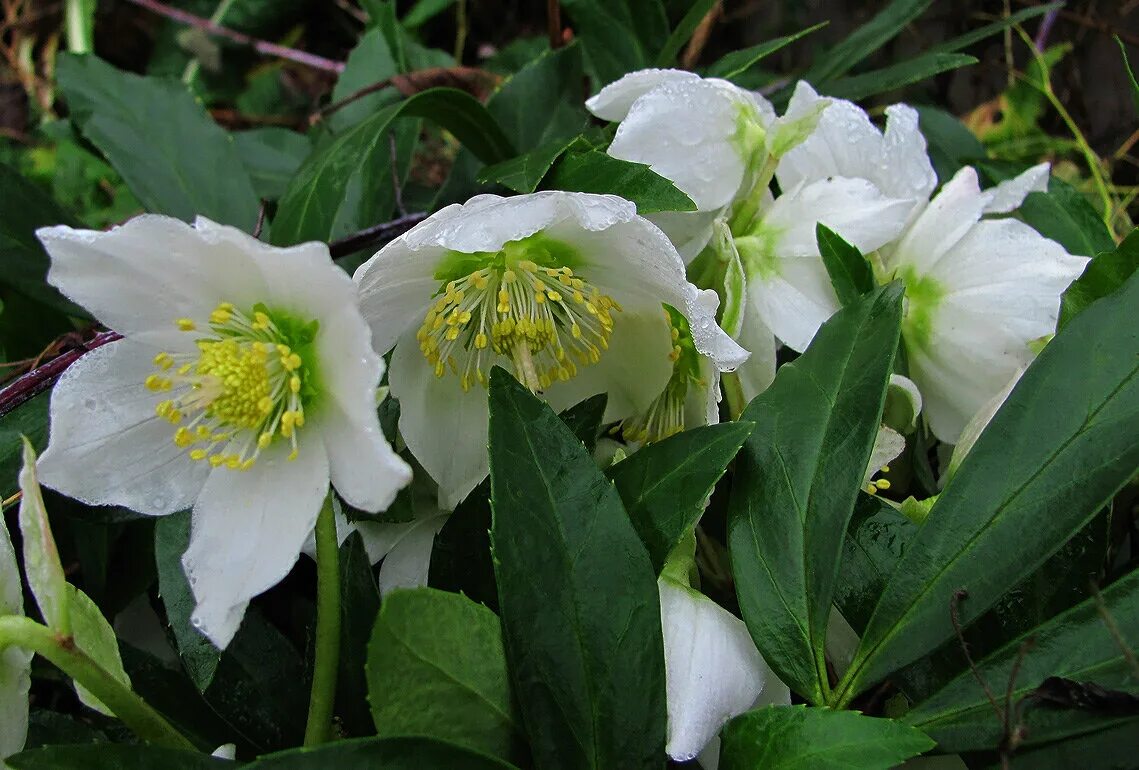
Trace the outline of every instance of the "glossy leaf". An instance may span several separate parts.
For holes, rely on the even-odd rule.
[[[372,714],[377,735],[382,737],[420,734],[442,739],[505,759],[516,755],[523,740],[521,726],[512,702],[499,619],[493,612],[461,595],[428,588],[394,591],[385,598],[368,649],[367,678]]]
[[[582,192],[612,194],[637,203],[638,213],[643,215],[663,211],[695,211],[695,204],[671,182],[650,169],[647,165],[614,158],[598,150],[567,154],[560,159],[543,183],[543,188]]]
[[[45,281],[50,259],[35,234],[37,228],[59,224],[76,225],[76,220],[43,191],[7,165],[0,163],[0,189],[5,190],[5,205],[0,208],[0,283],[70,315],[87,317],[86,313],[63,296]]]
[[[652,66],[659,51],[663,49],[669,34],[668,20],[662,2],[657,0],[562,0],[562,8],[574,31],[575,37],[581,40],[586,52],[588,68],[597,88],[616,80],[626,73]]]
[[[407,30],[414,30],[444,11],[454,4],[455,0],[418,0],[400,21]]]
[[[156,520],[154,550],[159,582],[159,592],[164,604],[168,623],[172,632],[185,670],[199,691],[204,692],[212,681],[222,653],[190,623],[190,618],[195,606],[193,594],[182,566],[182,556],[189,544],[191,521],[190,511],[184,511]]]
[[[742,616],[765,659],[785,683],[811,701],[824,703],[828,690],[823,654],[826,628],[836,584],[843,539],[878,430],[898,342],[902,294],[898,285],[889,285],[840,311],[821,328],[805,353],[795,361],[781,367],[772,386],[748,405],[741,418],[757,425],[737,459],[729,510],[728,543]]]
[[[312,141],[305,135],[279,127],[263,127],[233,134],[234,143],[238,154],[253,184],[254,189],[259,198],[276,201],[283,193],[289,181],[312,150]]]
[[[1087,266],[1083,273],[1065,292],[1061,299],[1060,315],[1058,327],[1062,328],[1094,301],[1106,296],[1119,289],[1139,267],[1139,230],[1133,230],[1114,250],[1098,254]]]
[[[58,85],[69,106],[72,119],[82,134],[103,153],[147,210],[189,220],[199,215],[249,231],[254,227],[259,201],[230,136],[211,119],[183,84],[171,79],[148,78],[123,72],[93,56],[62,55],[57,64]]]
[[[861,632],[869,618],[875,604],[918,525],[875,496],[860,494],[857,499],[853,515],[849,523],[842,554],[839,579],[834,596],[835,604],[856,632]]]
[[[550,768],[660,767],[665,736],[664,661],[656,577],[612,484],[599,472],[589,454],[551,409],[497,366],[491,373],[489,447],[493,510],[492,543],[508,666],[537,767]]]
[[[765,57],[780,50],[795,41],[826,26],[825,22],[804,29],[794,34],[781,37],[747,48],[730,52],[709,67],[704,76],[708,77],[716,77],[730,80],[746,72]]]
[[[1017,211],[1018,215],[1043,235],[1060,243],[1069,253],[1086,256],[1092,256],[1115,248],[1115,243],[1100,216],[1083,195],[1066,183],[1052,175],[1047,193],[1037,192],[1031,193]]]
[[[1011,703],[1019,703],[1050,676],[1060,676],[1113,689],[1136,691],[1135,673],[1124,656],[1118,641],[1106,627],[1094,597],[1089,599],[1018,638],[978,663],[979,674],[996,691],[1005,694],[1015,666],[1016,672]],[[972,672],[966,671],[906,714],[903,720],[927,732],[947,753],[999,748],[1004,726],[994,717],[993,709]],[[1038,744],[1092,732],[1131,718],[1127,715],[1068,709],[1044,705],[1034,706],[1030,701],[1020,714],[1026,729],[1023,745]],[[1134,571],[1102,591],[1103,609],[1111,617],[1123,641],[1139,638],[1139,571]],[[1034,640],[1022,655],[1021,646],[1029,639]]]
[[[838,298],[843,305],[849,305],[855,302],[864,294],[872,290],[875,284],[874,277],[868,262],[858,249],[847,242],[820,222],[816,226],[816,237],[821,256]]]
[[[105,743],[96,745],[50,746],[23,752],[5,760],[15,770],[153,770],[158,767],[164,770],[220,770],[237,767],[233,762],[215,758],[205,754],[146,745]]]
[[[969,55],[954,53],[925,53],[904,61],[875,70],[828,82],[819,91],[826,95],[851,100],[859,100],[874,95],[894,90],[925,80],[941,73],[978,63],[978,59]]]
[[[113,629],[96,604],[84,593],[69,583],[65,584],[71,624],[71,633],[75,646],[98,664],[109,674],[123,685],[130,687],[130,680],[124,669],[116,637]],[[76,680],[75,688],[80,701],[89,707],[110,717],[114,714],[101,702]]]
[[[368,653],[368,645],[380,606],[380,595],[370,559],[358,532],[352,532],[340,546],[339,557],[341,596],[341,641],[335,712],[349,736],[365,736],[373,734],[373,726],[368,699],[368,689],[365,669]]]
[[[595,448],[607,405],[607,394],[603,393],[590,397],[560,413],[559,417],[585,447],[587,451],[592,452]]]
[[[1060,1],[1022,9],[1002,16],[997,21],[978,27],[944,42],[935,45],[927,50],[931,53],[936,53],[960,51],[980,41],[993,36],[1009,28],[1062,7]]]
[[[691,532],[700,518],[714,487],[755,426],[746,422],[730,422],[688,430],[642,448],[624,460],[606,469],[606,474],[614,483],[634,528],[648,552],[655,574],[660,573],[669,554],[685,535]]]
[[[933,747],[934,742],[918,730],[891,719],[867,717],[860,713],[799,706],[770,706],[746,713],[730,721],[723,729],[719,768],[723,770],[789,770],[801,768],[815,770],[876,770],[894,766]]]
[[[324,770],[328,768],[339,770],[423,770],[427,768],[445,768],[449,770],[510,770],[513,765],[470,749],[430,737],[408,737],[370,738],[341,741],[309,748],[294,749],[263,757],[252,763],[243,766],[249,770]]]
[[[309,240],[327,240],[343,233],[336,232],[335,227],[344,207],[353,207],[360,217],[376,208],[376,196],[385,193],[373,188],[364,189],[361,175],[384,154],[390,155],[389,128],[398,117],[417,117],[429,119],[451,132],[470,150],[485,161],[495,162],[514,154],[509,142],[481,104],[470,95],[456,89],[438,88],[424,91],[384,109],[341,134],[332,142],[305,161],[282,196],[271,236],[273,243],[283,245]]]
[[[946,111],[931,107],[918,107],[920,129],[926,140],[930,159],[940,181],[948,181],[964,166],[986,157],[987,152],[977,137],[954,116]]]
[[[888,6],[837,44],[828,48],[826,52],[819,57],[801,78],[817,86],[825,82],[832,81],[843,75],[895,37],[902,29],[919,16],[932,4],[932,0],[893,0]]]
[[[48,411],[50,400],[50,392],[45,392],[31,399],[0,419],[0,499],[8,499],[18,488],[18,475],[23,463],[23,446],[22,437],[26,436],[36,450],[41,452],[47,443],[48,421]]]
[[[1139,720],[1133,720],[1096,732],[1020,751],[1014,755],[1015,770],[1069,770],[1080,767],[1089,767],[1089,759],[1094,758],[1094,768],[1127,768],[1133,765],[1135,757],[1135,748],[1139,743]],[[989,763],[976,762],[971,766],[985,770],[1004,770],[995,756]]]
[[[477,178],[479,182],[487,184],[500,184],[518,193],[524,194],[534,192],[558,159],[579,142],[579,137],[558,139],[542,145],[529,152],[511,159],[485,167],[478,174]]]
[[[673,66],[680,51],[689,41],[699,25],[718,0],[693,0],[684,15],[670,34],[662,49],[657,55],[654,66],[664,68]]]
[[[1004,592],[1033,571],[1081,528],[1139,467],[1139,412],[1133,408],[1139,397],[1139,332],[1130,320],[1139,297],[1139,278],[1132,276],[1121,290],[1089,307],[1048,344],[986,428],[940,496],[925,523],[912,540],[875,609],[844,689],[845,698],[927,653],[953,635],[949,609],[951,599],[958,590],[969,591],[958,612],[965,626],[994,604]]]
[[[36,452],[25,437],[22,441],[23,465],[19,475],[19,484],[22,495],[19,507],[19,525],[23,543],[23,558],[27,585],[35,598],[46,625],[62,636],[69,636],[72,632],[70,605],[67,590],[68,586],[36,474]]]

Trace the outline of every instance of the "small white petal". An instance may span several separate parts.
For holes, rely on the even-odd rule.
[[[946,480],[954,473],[989,423],[1003,404],[1019,381],[1025,370],[1021,367],[1014,374],[1003,388],[972,417],[962,432],[957,443],[954,447],[953,452],[946,474]]]
[[[665,83],[696,82],[702,78],[689,71],[673,69],[643,69],[628,74],[604,87],[601,91],[587,100],[585,106],[593,114],[603,120],[616,122],[624,119],[635,101],[648,92]]]
[[[743,622],[698,592],[663,577],[658,580],[665,656],[668,723],[666,753],[678,762],[695,758],[729,719],[750,709],[764,690],[766,683],[775,679],[754,644]]]
[[[447,521],[448,515],[442,514],[415,520],[402,537],[398,539],[385,556],[378,575],[378,585],[381,596],[385,596],[391,591],[398,588],[413,588],[426,586],[435,536]]]
[[[750,113],[759,118],[760,113],[750,94],[729,84],[701,80],[663,84],[639,98],[622,121],[607,153],[616,158],[649,165],[655,172],[668,179],[693,200],[699,210],[710,211],[730,203],[740,190],[749,161],[739,143],[740,118]]]
[[[162,348],[183,349],[193,345],[189,336],[178,332],[173,321],[181,317],[204,318],[223,300],[245,307],[266,299],[265,279],[246,250],[216,240],[180,220],[160,215],[141,215],[107,232],[74,229],[63,226],[43,228],[36,232],[53,261],[47,279],[71,299],[88,310],[107,326],[124,334],[132,334]]]
[[[432,367],[420,352],[413,328],[397,344],[392,355],[389,379],[392,396],[400,401],[400,432],[411,452],[439,487],[439,506],[445,510],[453,510],[466,495],[485,478],[489,470],[487,451],[489,413],[486,388],[476,385],[464,393],[456,377],[448,374],[441,378],[435,377]]]
[[[304,441],[303,434],[299,457],[294,461],[287,461],[288,447],[279,445],[266,449],[250,471],[234,471],[224,467],[213,469],[194,507],[190,543],[182,561],[197,603],[191,620],[220,650],[226,647],[238,628],[249,600],[276,584],[290,571],[315,523],[328,488],[329,463],[322,442],[315,440]]]
[[[906,442],[903,436],[885,425],[879,427],[863,479],[863,485],[867,485],[872,476],[897,457],[905,450]]]
[[[762,226],[778,234],[778,256],[817,256],[819,252],[815,228],[820,222],[866,255],[896,238],[903,228],[912,205],[912,201],[887,197],[866,179],[833,178],[813,182],[791,190],[777,198],[764,216]]]
[[[773,333],[763,322],[755,307],[745,308],[740,343],[750,352],[750,357],[736,372],[745,402],[749,402],[768,388],[774,380],[776,372],[776,341]]]
[[[174,427],[155,415],[155,406],[168,395],[149,391],[143,381],[155,371],[152,360],[157,350],[129,339],[112,342],[86,354],[67,369],[54,388],[51,398],[49,444],[36,465],[40,483],[90,505],[120,505],[145,514],[162,515],[188,508],[204,483],[209,470],[208,464],[191,462],[185,451],[173,443]]]
[[[930,272],[940,259],[977,223],[990,199],[989,195],[981,192],[976,172],[972,167],[964,167],[950,180],[914,220],[890,256],[890,267],[898,268],[908,266],[923,274]]]
[[[745,322],[748,315],[772,330],[781,341],[794,350],[801,352],[806,349],[822,324],[841,307],[821,259],[816,257],[782,259],[779,263],[780,274],[768,277],[752,276],[748,279],[749,306],[746,311]]]
[[[212,752],[211,756],[219,758],[232,760],[236,758],[236,745],[233,743],[228,743],[220,746]]]
[[[984,209],[985,214],[1008,213],[1019,207],[1030,192],[1046,192],[1048,187],[1050,164],[1046,162],[1032,167],[1018,176],[1000,183],[995,187],[985,191],[993,196]]]
[[[713,238],[713,226],[716,219],[723,213],[722,208],[710,211],[682,212],[667,211],[646,215],[646,218],[663,231],[676,248],[684,263],[687,264],[694,260]]]

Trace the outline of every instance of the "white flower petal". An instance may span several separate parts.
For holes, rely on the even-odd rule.
[[[603,120],[616,122],[624,119],[635,101],[648,92],[665,83],[695,82],[701,79],[697,74],[688,71],[673,69],[644,69],[629,73],[604,87],[601,91],[587,100],[585,106],[593,114]]]
[[[1048,187],[1050,164],[1046,162],[1032,167],[1018,176],[1000,183],[995,187],[985,191],[993,197],[984,208],[984,213],[988,214],[1001,213],[1008,213],[1019,207],[1030,192],[1046,192]]]
[[[1007,384],[973,416],[963,430],[953,450],[946,474],[946,480],[955,473],[959,466],[989,423],[1003,404],[1019,381],[1025,370],[1024,368],[1018,368]]]
[[[203,463],[194,463],[173,441],[174,427],[155,415],[155,407],[167,395],[148,391],[143,382],[154,370],[152,360],[156,350],[127,338],[90,351],[69,367],[57,383],[51,397],[49,445],[36,464],[40,483],[90,505],[121,505],[145,514],[164,515],[189,507],[204,483],[210,467]]]
[[[489,472],[487,449],[489,412],[486,389],[476,385],[464,393],[455,376],[435,377],[433,370],[420,351],[412,329],[398,342],[392,355],[389,379],[392,396],[400,401],[400,432],[411,452],[439,487],[439,506],[445,510],[452,510]]]
[[[329,460],[331,480],[338,493],[354,507],[372,513],[386,510],[391,504],[399,490],[411,482],[412,470],[394,451],[388,443],[378,425],[361,425],[348,417],[340,407],[330,404],[325,409],[320,418],[320,431]]]
[[[47,279],[71,299],[89,310],[103,323],[121,333],[136,336],[155,345],[172,349],[189,349],[193,340],[177,331],[174,321],[181,317],[204,318],[223,300],[245,307],[267,298],[264,278],[247,251],[219,241],[175,218],[157,215],[141,215],[107,232],[74,229],[63,226],[43,228],[36,232],[53,260]]]
[[[562,411],[593,395],[607,392],[608,398],[604,421],[609,422],[623,419],[644,411],[661,392],[672,374],[673,363],[668,357],[673,345],[663,309],[655,309],[640,313],[623,312],[617,315],[608,348],[596,364],[578,367],[576,376],[564,382],[555,382],[544,394],[554,411]]]
[[[698,386],[690,383],[684,406],[684,429],[690,429],[694,427],[719,423],[719,403],[721,395],[720,384],[721,375],[709,359],[702,357],[699,362],[700,374],[703,384]]]
[[[847,100],[829,99],[830,105],[825,110],[814,133],[782,158],[777,171],[777,178],[782,189],[788,190],[798,185],[835,177],[859,178],[871,181],[883,194],[900,199],[910,199],[912,205],[926,200],[938,181],[927,156],[925,140],[919,129],[917,112],[905,105],[887,107],[887,125],[885,134],[881,133],[861,108]],[[823,99],[805,82],[799,81],[785,115],[805,115]]]
[[[0,648],[0,768],[5,757],[18,752],[24,747],[28,725],[31,652],[17,647]],[[0,520],[0,615],[23,615],[22,583],[13,545],[6,526]]]
[[[684,263],[687,264],[694,260],[712,239],[714,222],[723,212],[722,208],[710,211],[682,212],[662,212],[646,215],[646,218],[663,231],[676,248]]]
[[[745,401],[749,402],[769,387],[774,380],[776,372],[776,341],[773,333],[765,324],[754,307],[745,308],[740,338],[740,342],[750,353],[749,358],[736,372]]]
[[[414,588],[426,586],[435,536],[447,521],[447,513],[415,520],[384,557],[378,576],[378,585],[381,596],[385,596],[391,591],[398,588]]]
[[[745,326],[749,315],[772,330],[783,343],[799,352],[805,350],[822,324],[841,307],[824,266],[818,257],[779,259],[779,274],[767,277],[751,276],[748,280],[749,305],[745,315]]]
[[[668,722],[666,752],[676,761],[686,761],[695,757],[729,719],[748,710],[762,693],[767,682],[775,679],[754,644],[743,622],[698,592],[662,577],[658,581],[665,655]]]
[[[819,254],[815,227],[820,222],[865,254],[875,250],[896,238],[903,228],[912,205],[912,201],[886,197],[871,183],[863,179],[833,178],[816,181],[794,189],[777,198],[763,218],[762,228],[778,234],[777,249],[779,256],[806,256]]]
[[[907,432],[916,426],[918,417],[922,410],[923,403],[921,394],[916,384],[910,379],[902,375],[890,374],[887,396],[887,407],[896,399],[900,402],[899,406],[908,412],[910,419],[901,428]]]
[[[871,477],[897,457],[905,450],[906,443],[904,436],[884,425],[879,427],[863,479],[863,486],[870,481]]]
[[[315,523],[328,488],[329,470],[324,445],[318,440],[305,441],[303,434],[299,457],[294,461],[287,461],[288,446],[278,444],[264,451],[251,471],[235,471],[222,467],[213,470],[194,506],[190,544],[182,560],[197,603],[191,620],[220,650],[225,648],[238,628],[249,600],[278,583],[291,569]]]
[[[964,167],[950,180],[915,219],[890,256],[890,268],[910,267],[919,274],[925,274],[932,270],[939,260],[977,223],[990,199],[989,195],[981,192],[976,172],[972,167]]]
[[[699,210],[710,211],[730,203],[740,190],[749,163],[737,139],[741,117],[748,112],[759,115],[756,103],[747,92],[730,85],[701,80],[702,81],[665,83],[637,99],[619,127],[607,153],[613,157],[649,165],[653,170],[673,183],[693,200]]]

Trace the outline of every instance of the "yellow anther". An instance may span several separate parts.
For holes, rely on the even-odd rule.
[[[877,494],[878,488],[872,483],[868,483],[864,489],[868,494],[873,495]]]
[[[508,269],[504,271],[502,278],[503,282],[507,284],[513,284],[517,279],[517,274],[512,270]]]
[[[293,461],[297,459],[298,455],[298,449],[294,447],[287,457],[287,461]]]
[[[211,466],[216,468],[222,465],[225,461],[225,456],[219,453],[209,456],[208,461]]]
[[[174,365],[174,360],[172,356],[165,352],[161,352],[155,356],[153,360],[153,364],[164,370],[170,369]]]
[[[479,332],[481,333],[476,334],[474,342],[476,349],[485,349],[488,345],[489,340],[485,333]]]
[[[206,459],[208,454],[207,450],[199,448],[192,450],[189,454],[191,459],[195,461],[200,461]]]
[[[888,465],[883,465],[880,469],[882,473],[888,473],[890,470],[890,466]]]
[[[254,314],[252,328],[263,331],[269,329],[271,321],[268,315],[261,311],[255,311]]]
[[[563,299],[559,292],[552,290],[547,290],[546,295],[548,299],[555,302],[559,302]]]
[[[257,445],[259,449],[266,449],[271,443],[274,437],[272,433],[266,432],[260,434],[257,441]]]
[[[292,393],[299,393],[302,385],[301,378],[295,375],[290,378],[289,383],[289,388]]]
[[[178,446],[184,448],[189,446],[194,442],[195,438],[191,431],[184,427],[181,427],[176,430],[174,437],[174,443]]]
[[[176,320],[176,324],[179,330],[186,332],[193,331],[197,329],[195,322],[189,318],[181,318]]]
[[[891,484],[889,480],[885,479],[878,479],[873,482],[877,489],[883,491],[891,489]]]

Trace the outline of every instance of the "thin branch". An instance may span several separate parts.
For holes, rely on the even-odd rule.
[[[376,225],[340,239],[335,240],[329,243],[329,250],[333,259],[339,259],[370,247],[376,247],[381,246],[393,240],[424,220],[429,216],[426,212],[414,212],[394,220]]]
[[[559,0],[547,0],[547,29],[550,48],[556,50],[562,46],[564,41],[563,36]]]
[[[689,41],[681,59],[682,68],[690,70],[694,68],[700,57],[722,12],[722,2],[716,2],[700,22]]]
[[[262,233],[265,221],[268,202],[266,199],[262,198],[259,203],[258,215],[252,234],[254,238],[259,239]]]
[[[500,82],[501,78],[497,74],[475,67],[456,66],[458,67],[433,67],[393,76],[363,87],[343,98],[324,107],[310,115],[309,120],[310,124],[314,124],[347,106],[367,96],[393,86],[404,96],[410,96],[430,88],[445,86],[457,88],[465,91],[480,99],[486,96],[492,88]]]
[[[968,592],[964,589],[959,589],[954,592],[950,602],[950,619],[961,649],[968,663],[971,672],[982,688],[988,700],[1002,724],[1006,722],[1006,717],[994,694],[979,670],[970,652],[969,647],[963,636],[963,632],[959,617],[959,605],[961,601],[968,598]]]
[[[154,13],[203,30],[209,33],[252,48],[262,54],[292,61],[312,68],[330,72],[339,73],[344,71],[345,63],[329,59],[255,38],[221,26],[209,20],[166,5],[158,0],[129,0],[129,1]]]
[[[60,375],[75,361],[89,351],[121,338],[118,333],[111,331],[98,333],[92,340],[83,343],[80,347],[68,351],[16,379],[0,391],[0,419],[39,394],[51,388]]]

